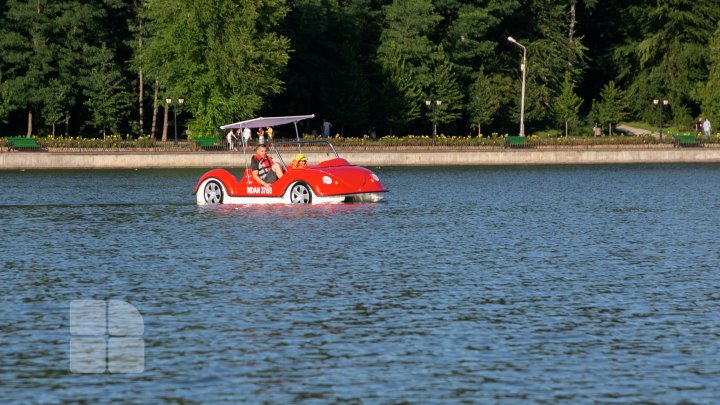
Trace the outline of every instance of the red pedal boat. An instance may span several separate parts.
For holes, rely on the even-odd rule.
[[[207,172],[199,179],[194,191],[198,204],[264,204],[273,203],[296,204],[313,204],[355,202],[378,202],[382,200],[386,190],[375,173],[363,167],[352,165],[346,160],[339,157],[333,145],[327,140],[299,140],[297,133],[297,122],[304,119],[313,118],[314,115],[300,116],[258,118],[224,126],[220,129],[269,127],[291,123],[295,124],[297,140],[277,142],[272,145],[276,161],[282,168],[284,175],[268,187],[264,187],[255,181],[248,165],[249,160],[246,143],[242,143],[245,160],[245,169],[241,176],[237,177],[225,169],[214,169]],[[311,158],[330,155],[330,158],[302,168],[293,168],[288,166],[283,158],[282,152],[289,153],[307,153]],[[317,153],[317,148],[323,149],[322,153]]]

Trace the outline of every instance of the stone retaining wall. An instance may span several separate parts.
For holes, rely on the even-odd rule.
[[[373,150],[340,152],[341,156],[354,164],[365,166],[441,166],[464,165],[553,165],[576,164],[622,164],[645,163],[720,163],[720,148],[676,148],[660,146],[645,148],[601,148],[508,149],[494,148],[466,150],[460,149],[424,150]],[[0,169],[10,170],[23,169],[106,169],[129,168],[191,168],[242,167],[246,164],[241,152],[187,152],[183,153],[147,152],[64,153],[60,152],[2,152],[0,156]],[[328,154],[307,152],[311,164],[329,158]],[[292,155],[288,154],[287,159],[291,159]]]

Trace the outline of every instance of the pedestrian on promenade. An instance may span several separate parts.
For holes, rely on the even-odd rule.
[[[329,121],[325,120],[323,120],[323,128],[322,137],[324,138],[328,138],[330,135],[330,129],[332,125]]]
[[[596,137],[601,136],[601,130],[597,123],[596,122],[593,128],[593,136]]]
[[[261,127],[259,127],[257,133],[259,145],[264,145],[265,141],[265,133],[263,128]]]
[[[246,146],[247,148],[248,143],[251,138],[251,132],[249,128],[244,128],[242,134],[242,140],[245,148]]]
[[[704,135],[706,138],[710,137],[711,133],[711,124],[708,118],[707,120],[707,117],[703,123],[703,129]]]
[[[239,141],[237,137],[232,129],[230,129],[230,130],[226,136],[226,138],[228,145],[228,149],[231,150],[236,150],[235,142]]]

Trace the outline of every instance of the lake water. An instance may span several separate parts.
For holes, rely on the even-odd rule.
[[[715,403],[720,396],[720,214],[720,166],[710,165],[457,168],[374,168],[390,192],[384,202],[374,205],[197,207],[191,192],[201,171],[48,171],[0,172],[0,304],[0,398],[3,403],[113,402],[186,403],[217,402],[266,402],[433,403],[462,401],[492,403]],[[69,368],[69,303],[78,299],[123,300],[138,308],[144,322],[144,372],[137,374],[76,374]]]

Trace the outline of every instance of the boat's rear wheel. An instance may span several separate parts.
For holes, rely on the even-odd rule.
[[[205,201],[208,204],[221,204],[224,196],[223,191],[221,186],[218,182],[213,180],[214,181],[209,181],[205,184],[203,192]]]

